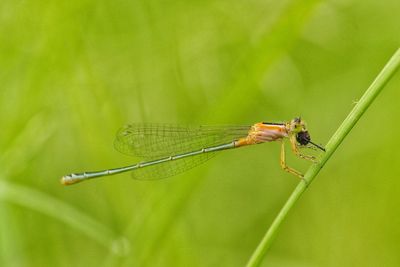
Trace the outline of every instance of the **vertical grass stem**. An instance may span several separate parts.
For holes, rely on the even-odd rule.
[[[319,163],[312,165],[307,171],[304,178],[305,181],[301,181],[294,190],[274,220],[272,224],[253,253],[246,266],[249,267],[255,267],[260,265],[264,257],[271,245],[282,223],[285,219],[287,215],[307,187],[313,180],[341,143],[354,126],[371,104],[400,66],[400,47],[390,59],[367,90],[365,92],[359,101],[330,139],[326,146],[326,150]]]

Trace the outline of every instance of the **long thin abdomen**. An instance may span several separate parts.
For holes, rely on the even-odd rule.
[[[178,174],[194,167],[206,161],[208,158],[202,156],[223,150],[235,148],[235,142],[210,147],[190,152],[180,154],[140,163],[124,167],[100,171],[79,173],[73,173],[62,177],[60,182],[64,185],[69,185],[81,182],[82,181],[99,177],[108,176],[130,171],[134,171],[137,175],[133,177],[144,180],[159,179]],[[173,165],[168,166],[169,164]]]

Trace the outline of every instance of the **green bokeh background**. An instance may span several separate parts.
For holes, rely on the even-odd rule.
[[[400,43],[400,5],[397,0],[383,1],[260,1],[156,1],[152,0],[130,1],[29,1],[1,0],[0,8],[0,266],[244,266],[266,230],[299,180],[279,168],[279,145],[273,143],[226,152],[195,169],[169,179],[149,182],[135,181],[125,174],[66,187],[59,185],[59,176],[75,171],[95,170],[126,165],[140,160],[120,154],[113,149],[112,140],[119,127],[128,122],[163,122],[185,124],[249,124],[260,121],[282,121],[300,115],[307,121],[313,140],[325,144]],[[400,79],[398,74],[390,82],[353,130],[288,216],[262,266],[400,266],[400,188],[399,119]],[[304,171],[310,165],[289,156],[290,164]]]

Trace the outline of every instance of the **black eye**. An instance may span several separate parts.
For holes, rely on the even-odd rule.
[[[310,141],[311,139],[309,134],[308,131],[302,131],[304,132],[299,132],[296,136],[296,140],[297,140],[299,144],[303,145],[307,145]]]

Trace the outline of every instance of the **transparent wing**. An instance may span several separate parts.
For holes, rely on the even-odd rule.
[[[122,153],[147,159],[156,159],[162,157],[170,156],[221,144],[231,142],[247,135],[251,126],[181,126],[165,124],[127,124],[118,131],[114,144],[115,148]]]
[[[122,153],[141,157],[147,160],[152,160],[184,153],[199,150],[204,148],[232,142],[247,135],[250,127],[246,126],[181,126],[162,124],[129,124],[120,129],[114,143],[116,149]],[[176,175],[192,168],[206,161],[216,155],[217,152],[210,152],[161,163],[134,170],[132,173],[133,178],[143,180],[151,180],[165,178]]]
[[[166,162],[137,169],[131,172],[132,178],[140,180],[154,180],[166,178],[179,174],[195,167],[203,163],[217,154],[217,152],[211,152],[188,157]]]

